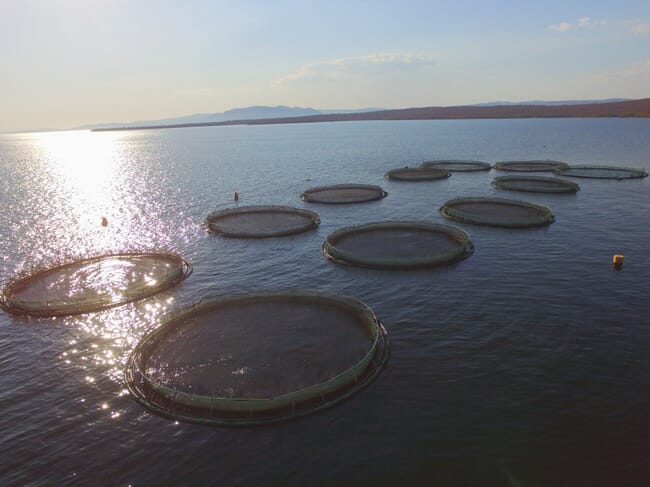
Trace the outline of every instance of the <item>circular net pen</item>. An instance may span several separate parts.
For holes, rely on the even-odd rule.
[[[25,277],[18,277],[4,287],[0,293],[0,307],[13,314],[43,317],[64,316],[95,312],[118,306],[150,296],[176,285],[191,274],[192,266],[178,255],[163,253],[126,253],[101,256],[79,260],[39,271]]]
[[[347,204],[367,202],[378,200],[384,198],[387,194],[381,187],[372,185],[352,184],[342,184],[338,185],[324,186],[307,189],[301,196],[302,201],[327,204]]]
[[[457,221],[481,225],[510,228],[521,228],[542,226],[553,223],[555,219],[550,208],[522,201],[497,198],[478,198],[459,198],[448,201],[440,208],[440,212],[447,218]]]
[[[442,169],[419,167],[421,168],[401,168],[392,170],[386,173],[385,177],[391,180],[415,182],[445,179],[451,176],[451,174],[448,170]]]
[[[338,263],[362,267],[393,270],[409,270],[432,267],[456,262],[466,258],[473,253],[474,247],[466,232],[457,227],[423,222],[379,222],[344,228],[330,234],[322,246],[322,252],[324,256]]]
[[[504,176],[495,178],[492,182],[494,188],[525,192],[550,193],[576,193],[579,189],[579,185],[573,182],[558,178],[538,176]]]
[[[311,292],[279,292],[221,296],[206,299],[169,317],[161,326],[143,337],[127,360],[125,378],[128,388],[135,399],[152,412],[176,420],[222,426],[245,426],[287,421],[333,406],[359,392],[376,378],[387,363],[389,352],[389,340],[385,329],[370,308],[358,300]]]
[[[570,167],[565,163],[560,161],[546,160],[527,160],[525,161],[504,161],[495,163],[494,167],[498,170],[520,172],[552,172],[560,169],[564,169]]]
[[[227,237],[244,238],[263,238],[288,236],[308,231],[317,227],[321,223],[318,214],[312,211],[290,207],[278,206],[250,206],[216,211],[207,216],[206,222],[210,231]]]
[[[481,161],[465,160],[436,160],[432,161],[426,161],[421,164],[421,167],[426,168],[433,168],[445,170],[453,172],[472,172],[490,170],[492,166],[489,163]]]
[[[576,165],[556,171],[559,174],[565,176],[586,178],[605,179],[613,179],[620,180],[624,179],[643,178],[648,176],[648,174],[645,170],[632,168],[627,168],[606,166]]]

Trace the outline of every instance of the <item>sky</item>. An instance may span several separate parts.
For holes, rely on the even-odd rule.
[[[393,108],[460,105],[501,100],[514,101],[650,97],[650,1],[591,1],[549,0],[543,2],[481,1],[247,0],[177,0],[0,0],[0,132],[25,130],[69,128],[85,124],[158,119],[256,105],[287,105],[320,109]]]

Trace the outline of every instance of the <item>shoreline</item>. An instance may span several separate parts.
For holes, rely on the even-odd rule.
[[[433,107],[396,109],[354,113],[315,115],[295,117],[251,119],[195,123],[111,127],[90,129],[94,132],[201,127],[243,125],[262,125],[352,121],[444,120],[545,118],[650,118],[650,98],[618,102],[585,104],[581,105],[539,105],[471,106]]]

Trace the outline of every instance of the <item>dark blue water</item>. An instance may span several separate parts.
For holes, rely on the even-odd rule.
[[[56,319],[30,319],[0,313],[0,477],[3,484],[333,484],[427,483],[441,485],[640,485],[650,481],[650,248],[650,184],[649,179],[624,181],[578,180],[582,190],[576,195],[542,195],[495,190],[489,183],[498,172],[456,173],[447,180],[415,184],[386,181],[382,176],[388,169],[440,158],[489,160],[554,159],[574,164],[601,164],[650,168],[650,120],[536,120],[376,122],[186,129],[116,133],[55,133],[0,136],[0,279],[5,282],[18,272],[75,257],[110,251],[163,249],[179,252],[194,264],[194,274],[178,287],[152,299],[96,314]],[[172,422],[144,411],[125,391],[122,366],[141,335],[167,313],[212,294],[277,288],[318,290],[357,297],[372,307],[388,329],[393,347],[388,367],[368,389],[339,406],[298,421],[263,428],[223,429]],[[328,233],[343,226],[388,219],[417,219],[443,223],[438,207],[449,198],[474,195],[511,197],[551,206],[558,221],[541,229],[510,230],[464,225],[476,247],[475,255],[453,266],[414,272],[388,272],[339,266],[324,259],[318,249]],[[245,241],[219,238],[206,232],[201,221],[212,210],[232,206],[233,191],[240,193],[240,205],[277,203],[318,210],[323,222],[317,231],[288,238]],[[350,206],[306,205],[298,197],[307,187],[345,182],[379,184],[390,194],[382,201]],[[625,254],[623,270],[612,270],[613,253]]]

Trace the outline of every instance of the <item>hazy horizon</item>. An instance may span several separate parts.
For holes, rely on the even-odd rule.
[[[5,68],[0,83],[4,103],[0,132],[71,128],[89,124],[163,119],[199,113],[222,112],[236,107],[281,105],[327,109],[395,108],[476,104],[499,100],[569,100],[648,97],[650,82],[650,3],[626,0],[613,7],[604,1],[563,3],[553,0],[543,5],[503,2],[496,6],[438,2],[311,2],[283,1],[268,5],[262,2],[197,1],[184,4],[168,1],[131,3],[124,1],[30,0],[0,4],[0,50]]]
[[[20,130],[14,130],[0,131],[0,135],[5,134],[35,133],[44,132],[89,130],[108,127],[162,125],[189,124],[249,119],[299,117],[313,115],[356,113],[391,110],[380,107],[369,107],[352,110],[343,108],[339,109],[303,107],[293,107],[281,105],[276,106],[266,105],[256,105],[245,107],[236,107],[220,112],[209,112],[188,114],[172,117],[167,117],[160,119],[99,122],[88,123],[80,126],[58,128],[42,127]],[[570,105],[593,104],[626,101],[633,101],[632,99],[614,98],[595,100],[527,100],[520,102],[514,102],[503,100],[484,102],[469,105],[467,104],[455,105],[455,107],[470,106],[510,106],[520,104],[558,105],[563,104]],[[256,112],[258,108],[265,112],[279,110],[279,113],[268,113],[261,115]],[[427,107],[398,107],[394,109],[415,109]],[[230,117],[224,116],[232,112],[237,114]],[[284,113],[288,110],[294,110],[298,113]]]

